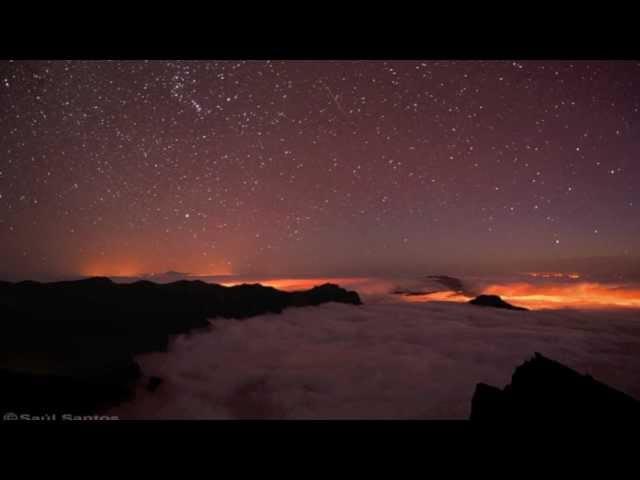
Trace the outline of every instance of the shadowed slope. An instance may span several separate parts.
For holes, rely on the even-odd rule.
[[[640,420],[640,402],[626,394],[594,379],[588,375],[583,375],[560,363],[536,353],[534,358],[517,367],[513,374],[511,383],[502,390],[482,383],[478,384],[472,400],[471,420],[490,421],[556,421],[579,420],[583,421],[596,420]]]
[[[69,413],[91,411],[106,402],[127,398],[132,384],[139,375],[138,367],[133,360],[133,354],[166,350],[169,336],[208,326],[208,319],[219,317],[240,319],[267,313],[279,313],[287,307],[317,305],[327,302],[339,302],[357,305],[361,304],[358,294],[328,283],[305,291],[286,292],[256,284],[248,284],[229,287],[197,281],[180,281],[168,284],[156,284],[145,280],[129,284],[117,284],[106,278],[97,277],[78,281],[47,283],[30,282],[0,283],[0,381],[4,393],[0,403],[0,409],[18,411],[23,408],[47,411],[48,406]]]

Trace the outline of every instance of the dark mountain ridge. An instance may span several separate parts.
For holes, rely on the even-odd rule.
[[[516,368],[512,376],[511,383],[502,389],[482,383],[478,383],[472,400],[471,420],[496,423],[509,422],[540,422],[540,423],[576,421],[586,422],[593,421],[640,421],[640,401],[593,378],[589,375],[584,375],[554,360],[547,358],[536,352],[534,357]]]
[[[314,306],[327,302],[336,302],[359,305],[361,301],[358,294],[333,284],[324,284],[305,291],[287,292],[256,284],[246,284],[228,287],[195,280],[161,284],[143,280],[128,284],[118,284],[103,276],[83,280],[45,283],[26,281],[16,283],[0,282],[0,380],[4,392],[0,402],[0,409],[5,411],[38,410],[46,412],[48,407],[68,407],[77,411],[95,412],[100,401],[120,401],[128,395],[140,373],[132,355],[141,353],[166,350],[170,336],[209,326],[208,320],[222,317],[240,319],[267,313],[279,313],[288,307]]]

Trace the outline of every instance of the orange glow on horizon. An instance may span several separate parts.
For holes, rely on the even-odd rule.
[[[520,306],[534,310],[543,309],[573,308],[592,309],[615,308],[640,308],[640,287],[631,287],[619,284],[603,284],[595,282],[586,282],[559,284],[535,284],[522,282],[514,283],[492,284],[484,288],[480,293],[490,295],[498,295],[504,300],[516,306]],[[404,301],[414,303],[434,301],[460,302],[467,302],[474,297],[448,291],[443,291],[428,294],[403,296],[399,297]],[[564,278],[572,278],[563,273]]]
[[[85,268],[81,269],[80,274],[84,276],[93,277],[126,277],[139,275],[140,269],[138,264],[125,262],[121,263],[110,263],[105,262],[104,264],[98,263],[93,264]]]
[[[537,278],[560,278],[579,279],[581,276],[577,273],[550,272],[526,272],[526,275]]]
[[[164,270],[162,273],[147,269],[140,262],[131,260],[105,260],[95,261],[80,269],[78,273],[83,276],[92,277],[137,277],[141,278],[164,275]],[[228,276],[233,275],[232,266],[227,263],[221,263],[219,264],[210,264],[210,269],[203,271],[200,269],[182,269],[179,271],[188,272],[184,275],[191,278],[214,276]]]
[[[497,295],[513,305],[525,307],[533,310],[542,309],[573,308],[596,309],[617,307],[640,308],[640,286],[633,287],[626,285],[579,281],[580,275],[576,273],[544,272],[528,272],[525,274],[535,278],[565,280],[574,280],[562,283],[537,283],[522,282],[490,284],[477,293]],[[312,277],[308,278],[280,277],[239,276],[231,280],[216,283],[226,286],[232,286],[247,283],[257,283],[286,291],[306,290],[327,283],[337,284],[343,288],[356,291],[361,295],[382,295],[386,297],[394,288],[393,282],[382,278],[362,277]],[[140,273],[145,267],[139,263],[129,259],[116,262],[96,262],[82,270],[81,274],[87,276],[126,277],[144,277],[151,274]],[[391,295],[394,301],[414,303],[434,301],[463,303],[472,300],[472,296],[450,291],[441,291],[433,293],[420,295]],[[189,273],[187,278],[212,281],[206,277],[225,276],[232,276],[231,266],[226,263],[209,265],[215,270],[199,273]]]
[[[352,284],[363,280],[362,278],[352,277],[337,278],[331,277],[318,277],[314,278],[282,278],[260,279],[253,280],[251,279],[244,279],[240,281],[224,282],[219,284],[226,286],[230,286],[239,285],[245,283],[259,283],[265,286],[269,286],[278,289],[287,291],[304,290],[327,283],[332,283],[337,284],[345,288],[351,288]]]
[[[189,274],[190,277],[198,277],[221,276],[230,276],[234,274],[231,265],[222,265],[212,269],[210,269],[204,272],[192,273]]]
[[[571,307],[580,308],[594,308],[623,307],[640,308],[640,288],[632,288],[617,284],[602,284],[594,282],[583,282],[572,284],[536,285],[522,282],[509,284],[493,284],[484,289],[483,293],[499,295],[505,300],[516,305],[534,309]]]

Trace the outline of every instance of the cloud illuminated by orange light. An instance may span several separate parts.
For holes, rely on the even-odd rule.
[[[604,284],[593,282],[584,282],[568,284],[537,285],[521,282],[508,284],[493,284],[484,289],[483,293],[499,295],[508,302],[521,306],[534,309],[568,307],[585,308],[628,307],[640,308],[640,289],[617,284]]]
[[[468,296],[450,291],[442,291],[421,295],[402,295],[402,300],[413,303],[418,303],[428,301],[438,301],[455,302],[462,303],[467,302],[473,298],[473,297]]]

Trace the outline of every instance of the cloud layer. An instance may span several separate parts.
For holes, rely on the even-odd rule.
[[[637,310],[586,311],[560,310],[521,312],[500,310],[453,303],[430,302],[426,303],[371,303],[358,307],[335,304],[287,310],[282,315],[267,315],[244,320],[214,320],[210,329],[174,338],[168,353],[147,354],[137,358],[145,375],[162,377],[165,382],[152,394],[140,388],[135,400],[110,412],[123,418],[194,419],[259,418],[318,419],[413,419],[468,418],[475,383],[484,382],[501,386],[509,382],[513,369],[536,351],[553,358],[640,398],[640,316]]]

